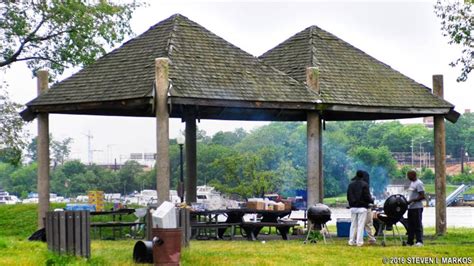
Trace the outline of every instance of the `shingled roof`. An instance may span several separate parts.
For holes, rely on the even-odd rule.
[[[171,61],[169,73],[172,85],[170,92],[170,98],[183,98],[217,100],[278,102],[294,102],[313,103],[320,99],[317,94],[309,90],[306,86],[280,71],[266,65],[256,58],[214,34],[198,24],[181,15],[177,14],[153,26],[143,34],[129,41],[98,60],[94,63],[68,78],[52,86],[48,92],[27,104],[29,106],[111,101],[137,98],[150,97],[153,86],[154,76],[154,59],[158,57],[168,57]]]
[[[170,117],[183,117],[186,108],[192,108],[198,118],[217,119],[305,121],[307,110],[321,110],[325,120],[370,119],[380,119],[413,117],[448,113],[454,106],[432,95],[429,89],[404,76],[331,34],[316,27],[307,28],[263,55],[259,59],[233,45],[182,15],[177,14],[158,23],[142,34],[124,44],[68,78],[51,86],[48,92],[29,102],[22,116],[27,120],[33,119],[35,114],[43,112],[52,113],[136,116],[153,116],[153,87],[155,75],[155,58],[166,57],[170,59],[169,76],[172,85],[169,92]],[[315,93],[305,85],[305,70],[306,66],[318,66],[321,70],[321,94]],[[379,107],[363,114],[346,106]]]
[[[320,71],[320,88],[323,101],[327,106],[336,105],[375,107],[382,107],[388,110],[392,108],[398,109],[409,108],[443,108],[451,109],[455,106],[433,95],[430,89],[418,83],[330,33],[316,26],[311,26],[296,34],[274,48],[268,51],[259,57],[265,62],[281,70],[302,82],[306,81],[305,70],[308,66],[318,67]]]

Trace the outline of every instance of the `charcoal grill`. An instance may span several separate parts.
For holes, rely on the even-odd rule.
[[[330,237],[329,231],[326,223],[331,220],[331,212],[330,208],[326,205],[318,203],[308,208],[307,213],[307,218],[310,222],[308,227],[308,231],[305,242],[305,245],[308,241],[309,237],[312,232],[319,231],[323,237],[324,243],[326,243],[326,235]],[[311,240],[311,242],[316,242],[315,240]]]
[[[376,218],[380,223],[377,234],[378,235],[382,234],[383,236],[382,246],[386,246],[386,238],[385,231],[392,231],[393,238],[396,239],[395,230],[403,246],[407,244],[402,238],[397,227],[397,223],[400,222],[408,207],[408,203],[406,199],[403,195],[399,194],[395,194],[387,198],[384,204],[383,212],[376,212]]]

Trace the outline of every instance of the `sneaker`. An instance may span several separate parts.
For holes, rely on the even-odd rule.
[[[348,241],[348,245],[351,246],[355,246],[356,244],[356,243],[352,241]]]
[[[422,242],[418,242],[414,245],[417,247],[421,247],[424,246]]]
[[[357,247],[362,247],[363,245],[363,243],[359,243],[358,242]]]
[[[376,244],[376,239],[371,239],[367,241],[369,242],[368,243],[372,245],[375,244]]]

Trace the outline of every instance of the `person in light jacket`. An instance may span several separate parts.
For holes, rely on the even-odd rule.
[[[365,225],[365,232],[367,233],[368,239],[368,243],[370,244],[374,244],[376,243],[376,239],[374,235],[375,230],[373,224],[373,215],[371,206],[369,206],[367,213],[367,215]],[[370,176],[368,172],[364,171],[363,172],[363,179],[369,186],[370,189]]]
[[[352,180],[348,187],[347,194],[347,198],[349,205],[351,213],[351,219],[350,234],[348,244],[352,246],[356,245],[361,247],[363,244],[363,236],[364,230],[369,204],[373,203],[373,200],[370,194],[369,185],[363,179],[364,173],[362,170],[358,170],[355,177]]]

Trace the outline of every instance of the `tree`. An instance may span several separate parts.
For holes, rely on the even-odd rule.
[[[33,137],[27,146],[26,153],[26,157],[30,159],[30,161],[35,162],[37,161],[37,137]],[[50,143],[52,137],[50,133]],[[49,147],[51,147],[50,145]]]
[[[6,88],[6,83],[0,86],[0,160],[11,164],[18,165],[21,161],[21,151],[26,145],[25,139],[26,135],[24,128],[26,124],[21,118],[19,114],[20,105],[10,101]]]
[[[16,169],[15,171],[11,173],[10,177],[5,183],[5,187],[8,191],[13,193],[17,195],[26,195],[30,192],[36,191],[37,183],[36,184],[37,171],[37,167],[36,162]]]
[[[124,189],[123,190],[124,194],[140,188],[141,184],[140,185],[136,183],[136,181],[139,175],[143,174],[143,168],[138,162],[133,160],[130,160],[125,162],[123,166],[119,171],[117,175],[119,181],[122,186],[120,190]]]
[[[4,71],[14,63],[24,61],[34,74],[39,68],[50,68],[52,77],[62,73],[68,67],[89,65],[105,53],[105,49],[116,44],[132,33],[129,22],[133,11],[141,4],[134,0],[128,3],[111,3],[107,1],[78,1],[68,0],[64,1],[55,0],[51,1],[0,1],[0,70]],[[10,101],[6,92],[6,83],[0,86],[0,143],[1,157],[10,163],[19,164],[21,160],[21,151],[25,145],[23,128],[25,124],[18,114],[20,106]],[[8,149],[4,150],[6,144]]]
[[[68,67],[83,66],[93,63],[97,58],[105,53],[106,47],[110,47],[119,42],[132,33],[129,22],[132,13],[140,4],[135,1],[127,3],[120,2],[114,3],[107,1],[76,1],[70,0],[64,1],[55,0],[51,1],[0,1],[0,36],[0,67],[8,67],[14,62],[26,61],[28,66],[34,73],[41,68],[48,68],[52,71],[51,75],[60,74]]]
[[[196,133],[196,141],[199,142],[207,144],[210,143],[211,139],[207,134],[205,130],[200,130],[202,129],[197,128]]]
[[[435,13],[441,20],[441,29],[444,36],[448,36],[450,39],[449,44],[460,44],[463,48],[461,56],[450,64],[450,65],[454,67],[458,65],[462,65],[461,73],[457,80],[458,82],[467,80],[469,74],[474,66],[474,36],[472,35],[474,31],[473,12],[472,5],[474,0],[465,0],[463,4],[461,1],[456,1],[438,0],[435,6]]]
[[[397,174],[396,163],[387,147],[372,148],[368,147],[359,146],[353,148],[350,152],[350,154],[353,159],[353,172],[355,173],[356,170],[363,170],[367,171],[370,175],[370,185],[376,195],[383,193],[385,188],[388,183],[389,179],[393,178]]]
[[[446,125],[446,153],[451,155],[456,158],[459,158],[462,150],[463,150],[469,154],[474,154],[474,113],[468,113],[461,115],[461,116],[456,124],[448,123]]]
[[[63,164],[65,160],[69,157],[71,151],[71,147],[70,147],[73,140],[72,138],[66,138],[61,141],[52,140],[51,147],[52,152],[51,154],[53,164],[53,168],[56,168],[58,164]]]
[[[435,174],[431,169],[427,168],[423,168],[422,170],[421,177],[420,177],[424,182],[426,181],[430,182],[434,182],[435,178]]]
[[[214,163],[223,167],[223,180],[221,181],[214,180],[210,183],[222,192],[230,194],[236,194],[246,198],[253,197],[263,197],[264,194],[270,192],[276,192],[282,182],[281,178],[278,177],[274,171],[265,168],[262,158],[256,153],[249,152],[247,153],[236,153],[232,155],[215,161]]]
[[[239,128],[232,132],[226,132],[220,131],[215,134],[212,138],[212,142],[213,144],[217,144],[225,146],[232,146],[240,142],[247,134],[242,128]]]
[[[69,157],[71,150],[71,144],[74,140],[71,138],[66,138],[62,140],[55,140],[52,134],[49,134],[49,144],[51,160],[53,164],[54,170],[60,164],[64,164],[64,161]],[[37,161],[37,137],[34,137],[28,145],[27,150],[27,156],[33,161]]]
[[[375,121],[349,121],[347,122],[339,122],[338,124],[343,125],[342,130],[352,141],[352,143],[365,144],[367,141],[367,133],[371,127],[375,125]]]
[[[275,146],[273,147],[282,146],[288,146],[288,138],[301,123],[279,122],[274,122],[267,125],[258,128],[253,131],[244,138],[236,147],[237,150],[242,150],[256,151],[264,147]]]
[[[349,183],[350,159],[348,156],[348,148],[343,145],[347,136],[340,134],[342,132],[338,131],[336,132],[332,132],[324,136],[323,141],[323,158],[324,194],[325,197],[333,197],[345,192]]]
[[[296,190],[305,190],[307,186],[306,177],[306,169],[302,169],[301,167],[295,167],[291,161],[285,161],[280,162],[278,169],[275,170],[275,174],[280,177],[281,183],[277,192],[285,197],[294,196],[296,195]]]
[[[78,160],[74,160],[72,161],[68,161],[54,169],[51,174],[51,191],[57,193],[61,195],[66,195],[70,196],[72,192],[72,194],[83,193],[85,192],[84,187],[79,186],[80,181],[80,177],[87,172],[87,166],[82,163]]]
[[[7,186],[10,181],[10,174],[16,170],[14,166],[8,163],[4,163],[0,162],[0,188],[2,188],[8,191],[8,187]]]
[[[197,158],[200,158],[197,162],[197,185],[205,185],[212,180],[216,180],[223,181],[223,168],[221,165],[213,163],[217,160],[228,157],[232,157],[235,152],[230,147],[219,145],[198,143],[197,150]],[[179,177],[179,169],[177,169],[176,174],[176,181]],[[179,157],[176,161],[179,166]]]

